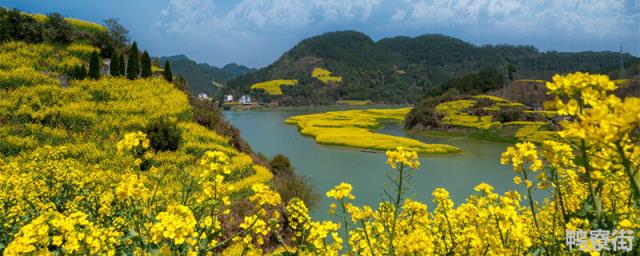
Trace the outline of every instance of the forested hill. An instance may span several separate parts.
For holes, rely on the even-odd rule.
[[[204,63],[198,63],[184,55],[174,55],[176,56],[162,57],[159,58],[160,63],[164,63],[166,60],[170,62],[174,73],[184,78],[187,82],[187,86],[190,93],[196,95],[202,93],[206,93],[213,96],[218,91],[218,87],[225,84],[229,81],[241,75],[255,71],[255,69],[233,63],[225,65],[224,67],[220,68]]]
[[[414,102],[435,87],[443,84],[451,79],[483,70],[493,70],[506,79],[510,70],[513,79],[549,79],[552,74],[579,71],[616,74],[620,63],[620,54],[616,52],[542,52],[531,46],[492,45],[477,46],[459,39],[442,35],[424,35],[416,37],[402,37],[385,38],[376,42],[366,35],[355,31],[340,31],[327,33],[303,40],[270,65],[253,73],[243,75],[229,82],[225,92],[238,95],[251,92],[254,97],[264,101],[277,101],[282,104],[295,105],[330,103],[340,99],[350,99],[371,100],[375,102],[396,103]],[[258,89],[250,90],[253,84],[278,79],[298,80],[297,86],[282,86],[283,95],[271,95]],[[312,69],[320,67],[331,72],[333,76],[341,77],[341,82],[328,83],[311,77]],[[638,58],[625,53],[624,62],[630,65],[638,62]]]

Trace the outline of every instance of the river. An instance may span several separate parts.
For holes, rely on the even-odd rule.
[[[385,184],[389,184],[385,174],[393,170],[385,164],[386,158],[384,153],[363,152],[356,149],[345,149],[316,144],[313,138],[300,135],[296,126],[285,124],[284,120],[293,115],[321,112],[331,110],[327,108],[303,108],[295,109],[256,111],[224,111],[225,118],[241,131],[241,135],[256,152],[260,152],[269,157],[281,153],[289,157],[297,172],[311,178],[317,191],[321,193],[321,201],[312,216],[316,217],[326,217],[329,205],[332,201],[325,197],[325,192],[341,182],[353,184],[353,194],[358,198],[354,201],[358,205],[367,204],[375,208],[384,196]],[[509,166],[504,166],[499,163],[500,155],[509,144],[484,141],[462,137],[430,137],[406,134],[399,125],[389,124],[378,131],[382,133],[411,137],[428,143],[444,143],[459,147],[463,152],[455,156],[421,157],[421,167],[415,173],[410,194],[413,198],[429,204],[432,210],[432,192],[435,188],[442,187],[447,189],[456,204],[463,202],[473,192],[473,187],[482,182],[490,184],[500,193],[516,189],[512,181],[514,174]]]

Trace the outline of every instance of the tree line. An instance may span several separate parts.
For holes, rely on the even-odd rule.
[[[85,31],[76,29],[59,13],[47,13],[45,22],[40,22],[32,15],[23,13],[16,9],[8,9],[0,7],[0,43],[10,41],[22,41],[30,43],[47,43],[64,46],[75,41],[89,42],[93,46],[99,49],[99,51],[93,51],[88,62],[88,68],[83,64],[70,68],[66,73],[71,79],[99,79],[101,75],[101,58],[111,58],[109,75],[116,77],[125,77],[129,79],[147,78],[152,76],[152,62],[149,54],[145,49],[141,54],[135,41],[129,45],[129,32],[117,19],[111,18],[104,21],[106,31],[97,30]],[[164,66],[163,77],[170,82],[174,79],[168,60]]]

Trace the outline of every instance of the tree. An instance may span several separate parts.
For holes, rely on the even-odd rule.
[[[120,66],[120,56],[116,53],[115,52],[112,56],[110,66],[110,75],[114,77],[117,77],[121,75]]]
[[[114,44],[115,47],[119,49],[124,49],[129,42],[129,32],[124,26],[119,23],[119,19],[111,18],[103,20],[109,32],[109,35]]]
[[[119,76],[124,76],[126,72],[125,66],[126,64],[124,54],[120,54],[119,57],[119,65],[120,65],[118,69],[119,69]]]
[[[291,164],[290,159],[285,156],[281,154],[276,154],[269,162],[270,168],[273,174],[276,175],[282,176],[283,175],[293,175],[294,173],[294,168]]]
[[[164,70],[163,75],[166,80],[170,82],[174,81],[173,80],[173,75],[171,69],[171,67],[169,61],[165,61]]]
[[[156,151],[173,151],[177,150],[181,141],[181,132],[176,123],[163,118],[159,119],[155,119],[150,122],[144,130],[150,142],[150,146]]]
[[[151,76],[152,74],[151,66],[151,62],[150,57],[147,51],[145,50],[142,55],[141,60],[141,77],[143,78],[147,78]]]
[[[17,40],[33,43],[41,43],[43,39],[43,31],[42,24],[29,15],[25,15],[16,9],[5,9],[0,7],[0,41]]]
[[[79,80],[83,80],[86,76],[86,69],[83,69],[84,65],[83,64],[79,64],[68,70],[67,75],[72,79]]]
[[[89,70],[89,74],[88,74],[90,78],[96,80],[100,78],[100,60],[97,51],[94,50],[91,55],[90,60]]]
[[[8,9],[0,8],[0,41],[16,40],[29,42],[32,43],[42,43],[42,24],[41,24],[31,16],[22,14],[16,9]]]
[[[512,64],[508,64],[507,68],[508,70],[508,77],[510,81],[513,81],[514,78],[513,73],[517,71],[516,68],[516,66]]]
[[[87,71],[86,67],[82,64],[80,64],[80,66],[78,70],[78,78],[76,79],[80,80],[84,80],[85,79],[87,75]]]
[[[47,20],[44,25],[44,36],[46,41],[54,43],[67,44],[71,42],[72,29],[70,24],[67,23],[62,15],[58,13],[52,13],[47,16]]]
[[[139,73],[139,66],[138,57],[139,59],[137,43],[136,44],[135,40],[130,48],[128,59],[127,68],[127,73],[126,75],[128,79],[132,80],[137,78]]]

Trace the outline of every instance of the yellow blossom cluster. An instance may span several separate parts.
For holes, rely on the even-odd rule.
[[[35,219],[20,229],[15,238],[7,247],[4,252],[5,255],[51,255],[53,252],[59,254],[72,255],[76,254],[95,255],[99,254],[110,255],[115,255],[115,246],[118,242],[119,233],[112,228],[102,228],[89,221],[87,215],[82,212],[75,212],[67,216],[53,211],[49,211]]]
[[[326,196],[330,198],[333,198],[339,201],[345,199],[352,200],[356,197],[351,194],[352,188],[351,184],[345,183],[343,182],[338,185],[334,188],[326,192]]]
[[[410,168],[415,169],[419,168],[420,164],[416,151],[407,151],[402,147],[398,147],[394,150],[390,150],[386,152],[387,158],[388,158],[387,163],[391,168],[396,169],[397,165],[404,166]]]
[[[150,232],[153,242],[160,244],[165,239],[179,245],[183,244],[188,238],[190,245],[194,245],[196,240],[191,238],[195,237],[195,233],[196,220],[188,207],[181,205],[172,205],[165,211],[159,213],[156,217],[157,222],[151,225]]]
[[[286,209],[287,219],[294,236],[293,238],[297,240],[302,239],[306,236],[310,228],[311,220],[308,214],[308,209],[302,200],[295,198],[287,203]]]
[[[144,179],[139,177],[135,174],[131,174],[124,177],[122,181],[118,185],[115,190],[115,193],[118,200],[125,200],[129,199],[134,200],[144,200],[148,199],[150,191],[146,187],[144,183]]]
[[[150,142],[145,133],[139,132],[133,132],[125,134],[124,139],[117,143],[117,149],[119,153],[134,152],[148,149],[150,145]]]
[[[526,168],[536,171],[542,169],[542,161],[538,158],[538,153],[534,144],[529,142],[522,143],[518,143],[513,147],[509,147],[506,152],[503,153],[500,160],[501,164],[506,164],[511,163],[515,172],[520,172]]]

